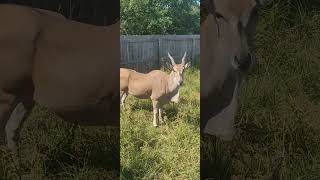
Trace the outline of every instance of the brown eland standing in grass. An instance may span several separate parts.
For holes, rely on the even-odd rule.
[[[201,132],[217,136],[225,140],[232,140],[235,133],[234,122],[238,106],[238,98],[242,72],[246,72],[255,62],[254,53],[250,50],[253,46],[256,24],[258,6],[264,1],[260,0],[201,0],[201,78]]]
[[[130,69],[120,68],[120,90],[121,104],[124,105],[125,100],[128,95],[134,96],[140,99],[152,99],[154,117],[153,120],[153,126],[158,127],[159,125],[159,121],[162,121],[162,113],[163,105],[171,101],[177,103],[179,99],[179,89],[183,82],[183,76],[184,70],[190,66],[190,62],[186,63],[186,52],[182,59],[181,64],[176,64],[172,56],[168,52],[168,57],[170,58],[171,62],[170,66],[172,71],[168,74],[162,71],[158,70],[154,70],[146,74],[137,72]]]
[[[119,127],[119,81],[118,73],[119,73],[120,48],[119,35],[119,22],[105,27],[90,25],[66,19],[60,14],[49,11],[15,5],[0,5],[0,131],[0,139],[2,143],[5,137],[8,148],[15,153],[17,152],[17,138],[19,134],[19,130],[23,123],[30,113],[35,103],[45,106],[55,112],[63,119],[73,123],[85,125],[106,125]]]

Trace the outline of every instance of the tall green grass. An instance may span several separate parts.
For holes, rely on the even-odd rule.
[[[29,118],[26,120],[21,132],[20,141],[20,157],[14,158],[7,152],[5,147],[0,147],[0,180],[15,180],[20,178],[24,180],[67,179],[116,179],[119,174],[119,130],[111,129],[104,127],[76,127],[73,137],[71,129],[72,125],[63,121],[45,108],[41,107],[36,107]]]
[[[263,9],[260,14],[256,40],[257,48],[257,58],[258,64],[256,69],[243,81],[240,98],[240,108],[236,120],[236,125],[239,131],[232,143],[225,143],[211,137],[206,137],[206,148],[203,152],[206,158],[206,174],[217,179],[230,179],[231,175],[241,175],[243,179],[302,179],[311,180],[320,179],[320,13],[317,8],[302,1],[296,2],[292,5],[285,3],[288,1],[275,1],[271,5]]]
[[[129,96],[126,102],[126,106],[121,111],[121,179],[199,179],[200,165],[199,166],[200,148],[199,122],[200,106],[200,72],[196,69],[186,70],[184,77],[185,77],[184,85],[180,90],[180,102],[177,104],[168,104],[164,106],[164,118],[167,124],[163,124],[158,128],[152,127],[153,116],[151,100],[140,100]]]

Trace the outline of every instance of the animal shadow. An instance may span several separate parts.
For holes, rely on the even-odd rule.
[[[163,113],[164,111],[163,115],[167,117],[167,121],[172,122],[177,118],[178,112],[178,107],[176,105],[170,104],[168,106],[167,104],[164,108]]]
[[[133,103],[129,105],[131,110],[133,111],[137,111],[142,109],[145,110],[151,111],[153,110],[152,103],[151,101],[144,101],[137,103]]]
[[[62,172],[66,172],[65,171],[67,167],[73,167],[73,169],[78,170],[84,168],[88,168],[109,170],[118,173],[120,170],[120,165],[119,144],[114,144],[110,145],[103,142],[103,140],[90,137],[82,137],[81,142],[78,144],[73,143],[74,137],[69,137],[68,139],[58,144],[56,148],[47,153],[47,157],[44,164],[46,169],[50,173],[45,174],[49,177],[59,178],[63,178]],[[117,141],[116,137],[114,142],[118,142]]]

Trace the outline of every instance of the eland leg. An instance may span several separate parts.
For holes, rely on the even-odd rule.
[[[159,125],[159,121],[158,117],[159,111],[159,102],[157,101],[152,101],[153,103],[153,114],[154,112],[153,125],[154,127],[158,127]]]
[[[15,107],[11,114],[11,115],[5,127],[6,137],[7,145],[10,150],[15,154],[17,154],[18,146],[17,146],[19,138],[19,133],[24,121],[29,115],[30,114],[34,104],[33,102],[27,103],[19,102]]]
[[[5,139],[6,135],[5,128],[8,121],[10,117],[10,115],[13,110],[14,106],[16,102],[16,97],[10,94],[2,93],[0,90],[0,144],[3,145],[5,144]]]
[[[162,116],[163,109],[161,106],[159,109],[159,119],[160,123],[165,123],[165,122]]]
[[[124,93],[125,92],[120,91],[120,105],[123,105],[122,100]]]
[[[124,106],[124,104],[126,99],[128,95],[128,92],[124,92],[120,95],[121,99],[121,104],[123,108]]]

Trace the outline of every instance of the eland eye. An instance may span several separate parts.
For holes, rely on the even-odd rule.
[[[218,12],[215,13],[216,18],[220,19],[224,19],[224,16]]]

